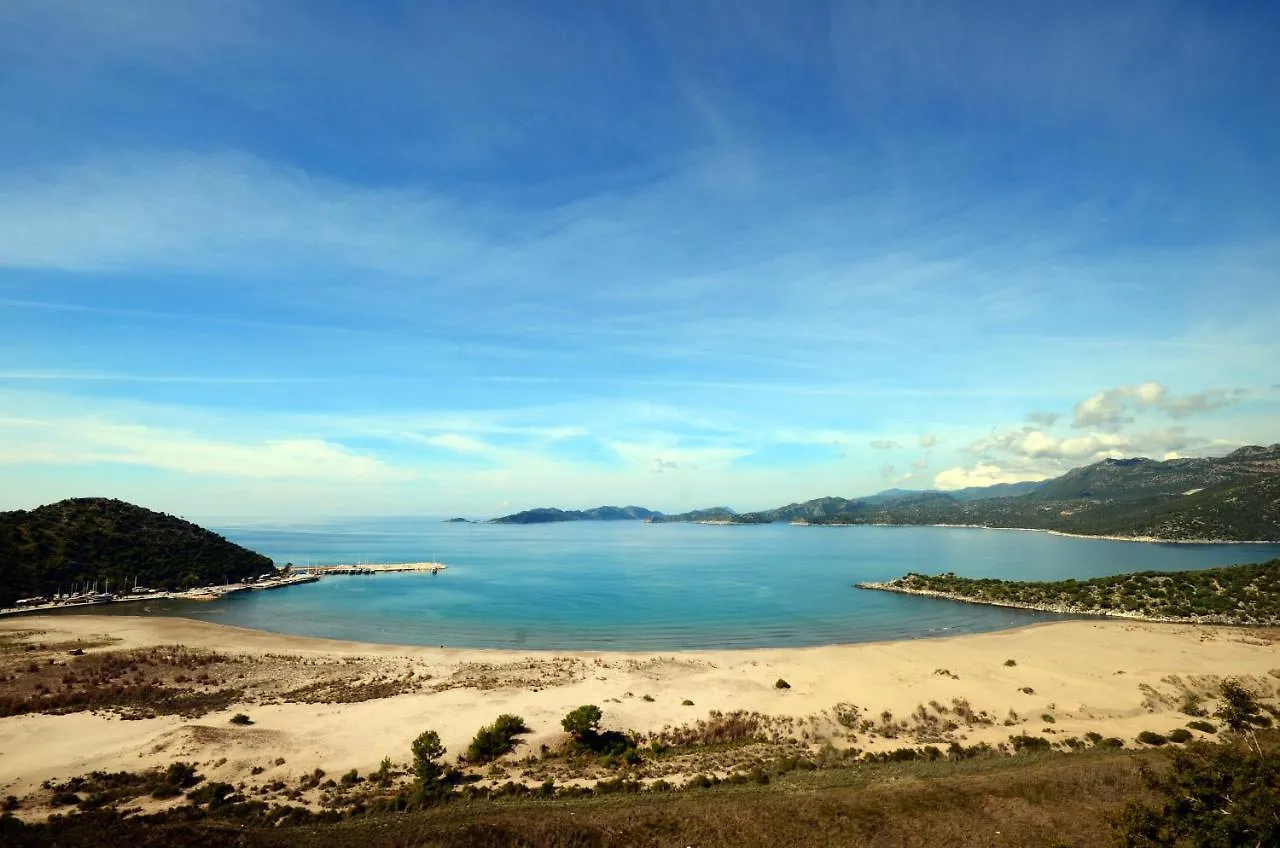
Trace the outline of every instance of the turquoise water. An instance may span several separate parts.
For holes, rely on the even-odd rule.
[[[413,573],[325,578],[318,583],[268,592],[242,593],[211,604],[177,601],[149,603],[147,613],[175,615],[285,633],[388,643],[537,649],[648,650],[809,645],[897,639],[993,630],[1064,617],[860,590],[855,581],[888,579],[910,571],[1033,580],[1091,577],[1140,570],[1183,570],[1280,557],[1280,545],[1155,545],[1057,537],[1042,533],[942,528],[649,525],[638,522],[581,522],[539,525],[448,524],[433,520],[386,519],[341,525],[219,528],[222,534],[283,564],[442,560],[451,567],[440,575]],[[111,612],[138,614],[138,605],[116,605]]]

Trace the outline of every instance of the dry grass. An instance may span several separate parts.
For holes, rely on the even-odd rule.
[[[160,825],[123,822],[66,822],[30,841],[11,840],[13,845],[66,845],[131,844],[135,846],[232,844],[276,848],[403,846],[641,846],[697,845],[701,848],[794,845],[819,846],[1047,846],[1108,844],[1110,837],[1109,815],[1142,792],[1135,761],[1161,758],[1161,753],[1121,754],[1094,752],[1074,755],[1040,755],[946,763],[906,763],[791,773],[765,786],[741,785],[671,793],[619,794],[580,800],[513,799],[506,801],[458,801],[421,812],[366,815],[331,824],[279,828],[235,827],[213,820]]]

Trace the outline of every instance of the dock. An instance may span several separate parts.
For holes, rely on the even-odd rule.
[[[315,566],[293,566],[296,573],[321,576],[330,575],[369,575],[383,573],[410,572],[426,572],[437,574],[449,566],[439,562],[418,562],[414,563],[384,563],[342,564]]]
[[[20,602],[20,606],[0,610],[0,616],[45,612],[110,604],[167,599],[198,601],[213,601],[228,595],[248,591],[263,591],[316,582],[324,576],[339,575],[370,575],[382,573],[411,572],[438,574],[449,566],[438,562],[416,562],[412,563],[341,564],[317,566],[295,566],[291,572],[237,583],[207,586],[184,591],[153,591],[112,595],[85,595],[39,603]]]

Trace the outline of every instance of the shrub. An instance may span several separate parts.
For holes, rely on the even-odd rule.
[[[685,699],[681,702],[683,706],[693,706],[695,702],[689,699]]]
[[[1194,737],[1186,728],[1176,728],[1168,733],[1168,737],[1169,741],[1180,744],[1188,742]]]
[[[1010,740],[1016,752],[1049,750],[1052,746],[1048,740],[1040,737],[1034,737],[1024,733],[1016,736],[1011,736]]]
[[[791,687],[789,683],[784,679],[780,678],[775,682],[774,687],[776,689],[790,689]]]
[[[1026,686],[1025,687],[1021,687],[1018,691],[1028,695],[1034,695],[1034,690],[1032,687]]]
[[[1269,726],[1271,722],[1267,717],[1261,715],[1259,705],[1254,694],[1236,681],[1228,679],[1222,682],[1220,688],[1221,703],[1214,715],[1224,721],[1233,733],[1251,735],[1253,725]]]
[[[1193,729],[1203,732],[1213,734],[1217,733],[1217,727],[1210,722],[1202,719],[1197,719],[1187,723],[1187,726]]]
[[[340,784],[346,787],[353,786],[360,782],[362,782],[357,769],[353,768],[348,772],[343,775],[340,779]]]
[[[467,761],[473,763],[483,763],[490,762],[510,752],[514,747],[517,735],[530,732],[522,717],[509,714],[505,714],[498,717],[494,724],[480,729],[470,744],[465,755]]]
[[[384,787],[389,786],[391,782],[393,774],[391,761],[389,757],[384,757],[380,764],[379,769],[372,774],[370,778],[376,785]]]
[[[1138,734],[1137,739],[1141,743],[1154,746],[1161,746],[1167,743],[1168,739],[1164,735],[1150,731],[1144,731]]]
[[[1047,723],[1055,723],[1056,721],[1055,717],[1051,714],[1047,713],[1041,716],[1042,720]]]
[[[1280,845],[1280,755],[1273,751],[1254,752],[1241,745],[1198,745],[1174,751],[1169,769],[1157,771],[1143,764],[1141,776],[1155,797],[1154,804],[1131,801],[1116,821],[1119,843],[1124,846],[1189,845],[1221,846]]]
[[[654,702],[655,699],[649,694],[642,695],[642,700],[646,702]]]
[[[1013,667],[1017,665],[1016,660],[1012,659],[1008,659],[1004,661],[1004,666],[1009,667]]]
[[[1098,745],[1103,739],[1102,735],[1094,731],[1085,732],[1085,737],[1091,744]]]
[[[1207,711],[1203,708],[1201,696],[1194,692],[1189,691],[1184,694],[1180,708],[1181,712],[1189,716],[1196,717],[1202,717],[1207,715]]]
[[[597,731],[602,717],[602,712],[597,705],[583,705],[568,713],[562,720],[562,726],[565,731],[580,739]]]
[[[1098,743],[1098,747],[1116,749],[1123,748],[1125,744],[1122,739],[1115,737],[1108,737],[1103,739]]]
[[[250,725],[254,723],[247,714],[237,713],[230,719],[230,723],[238,725]]]

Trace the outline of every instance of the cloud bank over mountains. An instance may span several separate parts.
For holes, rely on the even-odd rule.
[[[1161,424],[1161,419],[1179,420],[1219,410],[1247,399],[1250,393],[1244,389],[1212,389],[1181,395],[1173,394],[1161,383],[1150,381],[1135,385],[1122,385],[1094,393],[1075,405],[1069,426],[1064,430],[1055,426],[1065,417],[1057,412],[1032,412],[1026,417],[1030,423],[1017,428],[993,429],[989,434],[965,445],[964,452],[976,458],[972,465],[948,468],[936,474],[933,485],[944,490],[978,485],[1044,479],[1058,475],[1071,468],[1105,459],[1141,456],[1158,459],[1224,454],[1243,442],[1196,434],[1189,426]]]

